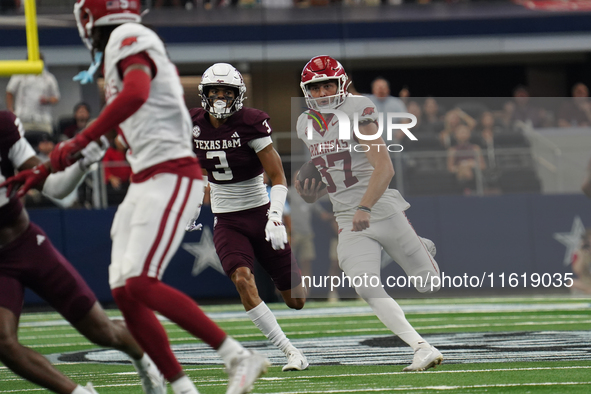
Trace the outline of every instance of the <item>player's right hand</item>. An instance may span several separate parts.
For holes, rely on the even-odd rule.
[[[45,164],[46,163],[42,163],[30,169],[21,171],[13,177],[11,177],[1,184],[0,183],[0,188],[5,187],[7,188],[7,197],[10,198],[16,191],[16,197],[19,198],[23,197],[30,189],[42,184],[51,173]]]
[[[274,250],[283,250],[288,242],[286,229],[282,222],[280,218],[269,217],[268,221],[265,228],[265,237],[266,241],[270,242]]]
[[[83,131],[71,139],[58,143],[50,154],[50,162],[52,167],[55,172],[62,171],[79,160],[82,156],[79,152],[83,150],[91,141],[86,136]]]
[[[322,187],[323,183],[319,181],[317,185],[315,179],[306,179],[303,184],[297,179],[294,184],[299,195],[308,203],[314,203],[318,199],[320,191]]]

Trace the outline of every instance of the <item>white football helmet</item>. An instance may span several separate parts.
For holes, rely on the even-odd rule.
[[[246,92],[246,87],[242,76],[236,68],[227,63],[216,63],[210,67],[203,73],[201,82],[199,85],[199,90],[202,100],[202,107],[213,116],[219,119],[223,119],[228,117],[243,108],[244,95]],[[210,99],[207,97],[210,87],[229,87],[235,90],[235,98],[232,100],[226,100],[226,101]]]

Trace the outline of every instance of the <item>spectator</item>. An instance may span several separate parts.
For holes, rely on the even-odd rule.
[[[439,136],[442,143],[445,147],[450,147],[452,144],[452,139],[454,135],[455,131],[459,125],[466,125],[469,131],[473,130],[476,125],[476,120],[466,113],[459,108],[455,108],[447,113],[444,120],[444,129],[440,132]]]
[[[483,141],[483,147],[490,147],[494,146],[494,138],[495,134],[499,133],[504,131],[503,127],[497,125],[494,117],[493,113],[489,111],[486,111],[481,114],[479,122],[477,126],[477,130],[479,135]]]
[[[515,106],[511,119],[511,125],[514,129],[515,126],[530,124],[529,125],[535,128],[541,127],[544,123],[544,111],[541,109],[531,105],[529,92],[525,86],[519,85],[514,90],[513,94]]]
[[[475,169],[478,162],[479,170],[484,170],[486,166],[482,156],[480,147],[469,142],[471,135],[470,127],[464,124],[459,124],[454,133],[456,143],[448,149],[448,171],[455,174],[460,187],[464,194],[471,194],[473,189],[475,189]]]
[[[104,180],[107,187],[107,191],[108,205],[119,205],[123,200],[127,192],[129,186],[131,174],[131,169],[126,160],[125,153],[112,147],[109,147],[102,161],[104,170]]]
[[[407,112],[405,104],[401,99],[391,96],[389,82],[382,77],[378,77],[372,82],[371,86],[372,94],[366,96],[375,104],[377,113],[400,112]]]
[[[411,130],[413,133],[420,134],[429,131],[425,127],[422,117],[422,110],[420,105],[415,101],[410,101],[407,106],[407,112],[415,116],[417,120],[416,126],[413,126]],[[402,131],[398,130],[400,134],[398,137],[402,137],[404,136]]]
[[[410,97],[410,92],[407,86],[404,86],[399,93],[400,100],[406,105]]]
[[[60,125],[60,130],[61,138],[66,139],[74,137],[77,133],[84,129],[88,124],[90,119],[91,109],[87,103],[84,102],[80,102],[74,106],[74,117],[66,120],[65,125]]]
[[[589,101],[589,91],[586,85],[582,83],[576,83],[572,89],[572,100],[564,103],[559,112],[558,119],[558,127],[588,127],[591,123],[591,101]]]
[[[587,230],[584,234],[581,241],[581,245],[573,255],[572,268],[573,273],[578,277],[574,280],[570,291],[574,294],[584,294],[588,295],[591,294],[591,230]]]
[[[506,101],[501,110],[495,113],[496,118],[501,127],[508,131],[513,131],[513,126],[512,122],[514,113],[516,108],[516,105],[514,101]]]
[[[436,100],[432,96],[425,99],[423,106],[423,126],[425,130],[435,134],[438,133],[444,129],[444,124],[441,118],[439,111],[439,106]]]
[[[45,67],[40,75],[36,75],[32,74],[28,75],[13,75],[9,81],[6,90],[6,99],[7,109],[17,115],[21,121],[25,130],[25,136],[32,146],[37,146],[43,132],[53,134],[53,125],[52,106],[58,103],[60,98],[59,90],[56,78]],[[43,60],[42,54],[40,59]]]
[[[47,133],[43,133],[45,134],[40,134],[40,138],[37,146],[35,149],[37,153],[37,157],[39,157],[43,161],[47,161],[51,152],[55,146],[55,142],[51,135]]]

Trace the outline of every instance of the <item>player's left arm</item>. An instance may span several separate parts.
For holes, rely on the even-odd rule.
[[[381,197],[388,187],[394,175],[394,169],[383,139],[380,137],[370,143],[370,149],[365,154],[374,169],[369,181],[368,187],[359,203],[359,207],[353,217],[353,231],[361,231],[369,227],[371,213],[367,211],[370,210]],[[375,135],[379,129],[375,122],[369,122],[358,126],[360,133],[366,135]]]
[[[274,148],[271,143],[256,153],[265,171],[271,180],[272,186],[270,194],[270,207],[268,217],[268,222],[265,229],[266,238],[272,245],[275,250],[284,249],[287,242],[287,233],[283,221],[283,212],[287,195],[287,183],[283,168],[281,159],[278,153]]]

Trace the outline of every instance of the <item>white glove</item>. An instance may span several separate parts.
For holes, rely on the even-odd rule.
[[[286,230],[280,218],[270,216],[265,228],[266,241],[270,241],[274,250],[285,249],[285,245],[288,241]]]
[[[101,160],[106,152],[109,146],[109,140],[104,136],[100,136],[100,144],[96,142],[92,141],[80,152],[82,157],[79,161],[81,169],[85,171],[93,164]]]
[[[187,232],[198,231],[202,230],[203,226],[202,223],[196,223],[197,220],[200,213],[201,208],[200,204],[195,215],[187,224],[185,228],[186,233]]]

